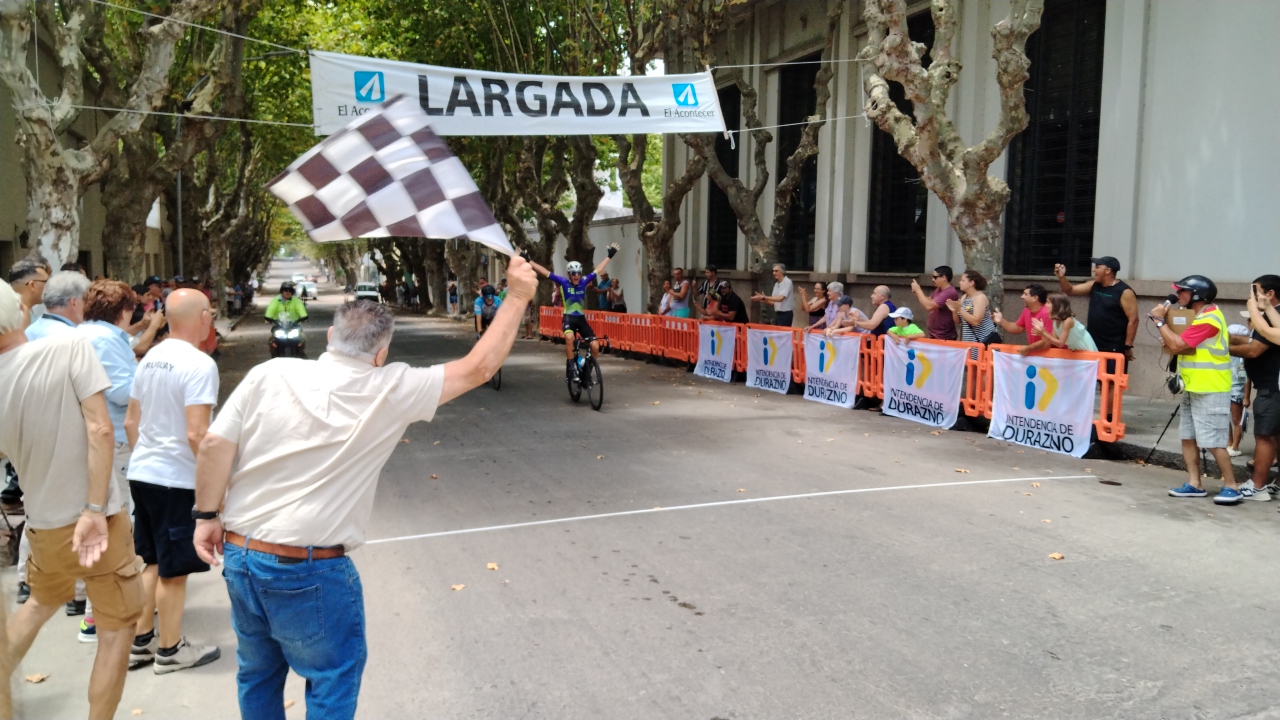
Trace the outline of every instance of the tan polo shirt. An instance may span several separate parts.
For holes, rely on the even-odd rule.
[[[300,547],[343,545],[349,550],[362,545],[380,471],[410,423],[433,419],[444,383],[444,366],[417,368],[396,362],[377,369],[367,362],[327,352],[315,361],[279,357],[254,368],[234,391],[208,431],[239,445],[222,517],[225,529],[262,541]]]
[[[0,451],[10,458],[18,474],[23,491],[28,525],[37,530],[55,529],[76,523],[87,500],[88,480],[88,435],[80,401],[112,386],[89,340],[77,333],[67,333],[27,343],[0,355]],[[107,515],[116,514],[122,505],[117,483],[112,482],[109,488]]]

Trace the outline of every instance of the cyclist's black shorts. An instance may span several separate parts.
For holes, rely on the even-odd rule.
[[[562,319],[562,333],[576,332],[585,341],[595,340],[595,335],[585,316],[578,314],[571,315],[564,315]]]
[[[486,318],[482,315],[478,316],[479,317],[482,331],[486,330],[492,322],[493,318]]]

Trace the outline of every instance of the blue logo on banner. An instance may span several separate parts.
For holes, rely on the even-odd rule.
[[[385,86],[383,73],[379,71],[354,71],[355,97],[358,102],[383,102],[385,98]]]
[[[695,89],[693,84],[684,83],[682,84],[672,84],[674,97],[677,106],[686,107],[695,107],[699,105]]]

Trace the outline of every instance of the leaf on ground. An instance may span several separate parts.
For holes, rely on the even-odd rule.
[[[287,710],[294,706],[295,702],[293,699],[287,699],[284,703],[284,708]]]
[[[402,444],[406,444],[410,442],[410,440],[406,438],[405,439],[401,439],[399,442]]]
[[[143,710],[139,708],[136,708],[131,711],[131,715],[135,716],[139,716],[143,714]],[[288,705],[285,706],[288,707]]]
[[[1038,482],[1033,482],[1032,481],[1031,486],[1037,488],[1041,486],[1042,485]]]
[[[653,400],[652,405],[659,405],[660,403],[660,401],[654,401]]]
[[[1063,554],[1055,552],[1049,555],[1049,559],[1050,558],[1054,560],[1061,560],[1065,557]]]
[[[25,680],[30,683],[37,684],[42,682],[48,678],[47,674],[38,673],[25,676]]]
[[[736,491],[740,493],[746,492],[744,488],[740,488]]]
[[[1051,519],[1045,519],[1041,521],[1044,523],[1050,523],[1052,522]]]
[[[1015,466],[1010,469],[1016,470],[1020,470],[1020,468]]]
[[[866,436],[870,436],[870,433],[863,433],[865,437]]]
[[[831,442],[834,441],[834,438],[827,438],[826,440],[827,442]]]
[[[655,510],[659,510],[664,509],[660,506],[656,506],[652,509]]]
[[[1089,473],[1093,472],[1092,471],[1092,468],[1084,468],[1084,472]]]
[[[967,474],[971,472],[970,471],[966,469],[962,468],[956,468],[955,471],[957,473]]]
[[[441,443],[441,441],[436,441],[432,444],[435,445],[440,445]]]
[[[605,456],[603,455],[599,455],[598,454],[597,459],[600,460],[604,459]]]
[[[487,570],[495,571],[499,568],[498,564],[493,562],[489,562],[486,566]]]
[[[436,474],[432,474],[430,475],[430,479],[436,480],[434,479],[439,479],[439,476]]]
[[[935,436],[940,435],[942,431],[932,431],[930,434]]]
[[[466,587],[465,584],[451,584],[451,591],[460,591]]]
[[[1028,492],[1023,492],[1024,496],[1032,496],[1032,493]]]

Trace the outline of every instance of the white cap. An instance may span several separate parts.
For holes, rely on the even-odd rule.
[[[1230,324],[1227,329],[1229,335],[1246,336],[1250,334],[1249,328],[1240,324]]]
[[[903,307],[899,307],[888,315],[891,318],[903,318],[909,321],[913,321],[913,313],[911,309],[905,306]]]

